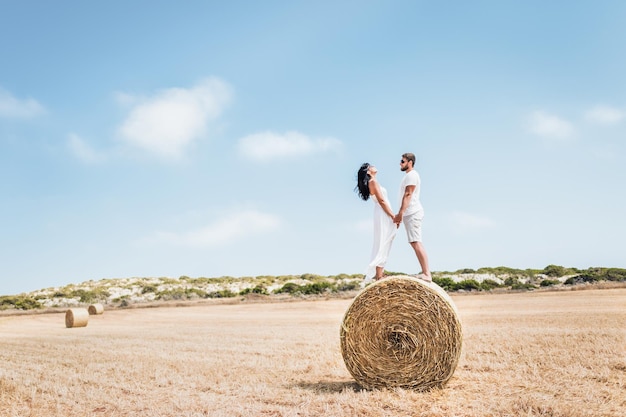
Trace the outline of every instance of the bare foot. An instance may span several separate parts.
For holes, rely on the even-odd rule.
[[[432,278],[431,275],[428,275],[421,273],[416,276],[417,278],[422,280],[426,282],[432,282]]]

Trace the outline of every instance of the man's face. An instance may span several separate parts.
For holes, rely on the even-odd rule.
[[[400,164],[400,168],[403,172],[409,169],[409,162],[407,159],[403,158],[401,158]]]

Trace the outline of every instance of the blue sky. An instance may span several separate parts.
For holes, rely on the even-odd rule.
[[[619,1],[434,2],[424,1],[207,2],[41,2],[2,1],[0,17],[0,228],[0,295],[107,278],[144,277],[198,277],[362,273],[370,259],[372,202],[361,202],[353,191],[356,171],[363,161],[374,164],[397,209],[400,154],[414,151],[422,181],[422,202],[425,208],[424,241],[434,271],[502,265],[516,268],[626,266],[622,239],[625,232],[626,180],[626,3]],[[420,269],[401,229],[386,269],[416,274]]]

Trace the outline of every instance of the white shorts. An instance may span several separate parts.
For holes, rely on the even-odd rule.
[[[419,211],[410,215],[403,216],[403,223],[407,234],[408,242],[422,242],[422,233],[421,229],[423,216],[424,215],[423,211]]]

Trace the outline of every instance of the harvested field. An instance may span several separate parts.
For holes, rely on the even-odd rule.
[[[461,357],[454,376],[444,388],[421,393],[401,389],[364,391],[353,381],[342,360],[339,341],[339,328],[350,299],[265,303],[249,303],[112,310],[103,315],[92,316],[86,328],[65,328],[63,313],[0,317],[0,416],[454,416],[625,416],[626,406],[626,288],[615,289],[504,294],[453,295],[464,330]]]

